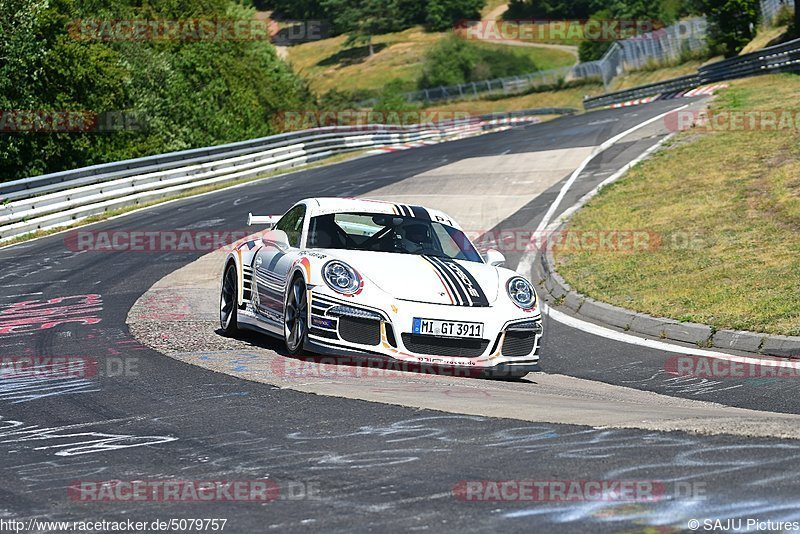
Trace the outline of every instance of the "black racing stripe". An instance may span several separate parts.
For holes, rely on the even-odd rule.
[[[282,252],[277,252],[268,265],[265,270],[274,271],[278,263],[286,254]]]
[[[399,204],[395,204],[395,206],[403,217],[408,215],[405,210],[403,205]]]
[[[437,263],[436,258],[422,255],[436,270],[444,281],[451,293],[457,301],[457,305],[462,306],[469,306],[470,302],[466,293],[458,283],[454,274],[446,269],[442,264]]]
[[[432,261],[432,259],[422,254],[423,259],[428,262],[438,275],[448,291],[456,300],[455,305],[461,305],[459,298],[458,293],[453,286],[446,273],[442,271],[441,267]]]
[[[413,214],[416,218],[427,220],[431,220],[431,216],[426,209],[420,206],[409,206]]]
[[[447,267],[459,281],[463,286],[468,295],[473,307],[488,307],[489,303],[487,298],[480,285],[473,275],[454,260],[448,259],[436,258],[440,261],[447,266]],[[472,291],[469,290],[471,286]]]
[[[471,306],[472,302],[463,283],[459,279],[453,271],[449,269],[447,265],[439,257],[432,257],[432,260],[439,269],[442,274],[450,283],[453,287],[461,302],[460,305],[465,306]]]

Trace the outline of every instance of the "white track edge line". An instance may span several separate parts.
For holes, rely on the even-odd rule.
[[[703,349],[682,346],[616,331],[575,317],[559,311],[542,303],[542,313],[563,324],[588,333],[628,344],[646,347],[669,352],[708,357],[746,364],[785,368],[800,368],[800,362],[781,360],[764,359],[753,357],[739,356]],[[543,231],[551,231],[558,227],[562,218],[570,216],[592,198],[597,195],[602,188],[623,176],[626,172],[649,156],[676,134],[672,133],[666,136],[587,193],[561,215],[558,220],[544,226],[541,222],[535,235]],[[563,187],[553,206],[561,200],[569,188],[589,163],[600,153],[613,144],[608,141],[615,142],[633,132],[671,113],[689,107],[685,105],[648,120],[600,145],[573,173]],[[528,252],[520,261],[517,271],[524,276],[532,274],[534,252]],[[525,273],[522,265],[530,264],[531,272]],[[551,207],[548,213],[552,219],[551,212],[556,210]]]
[[[596,324],[587,322],[543,304],[542,308],[543,314],[561,323],[588,333],[628,344],[660,350],[668,352],[707,357],[745,364],[762,366],[795,369],[800,368],[800,361],[762,359],[754,357],[740,356],[703,349],[676,345],[657,340],[639,337],[634,335],[616,331]]]
[[[623,138],[640,129],[659,120],[668,115],[689,107],[689,103],[685,105],[675,108],[651,118],[607,140],[596,148],[579,166],[571,175],[560,191],[557,197],[553,202],[540,223],[537,228],[534,235],[539,235],[542,230],[547,227],[566,194],[579,176],[593,159]]]

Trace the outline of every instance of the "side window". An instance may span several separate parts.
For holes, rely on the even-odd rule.
[[[279,221],[276,225],[274,229],[284,231],[288,236],[291,247],[299,248],[300,244],[306,208],[303,204],[291,208]]]

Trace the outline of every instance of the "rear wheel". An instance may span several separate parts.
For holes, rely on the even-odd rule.
[[[299,275],[293,281],[287,295],[284,310],[284,335],[287,351],[292,355],[297,355],[304,347],[308,331],[308,302],[305,282]]]
[[[225,271],[223,276],[220,300],[220,325],[223,332],[226,336],[234,336],[238,330],[237,313],[238,309],[237,274],[235,264],[229,264]]]

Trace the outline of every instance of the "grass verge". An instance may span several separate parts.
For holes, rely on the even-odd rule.
[[[606,188],[575,215],[567,227],[570,232],[628,230],[648,231],[660,239],[660,245],[646,250],[615,252],[566,247],[554,251],[558,270],[576,290],[595,299],[653,315],[708,324],[718,329],[729,328],[788,335],[800,335],[800,148],[800,131],[795,121],[793,128],[779,131],[719,131],[712,133],[684,132],[675,137],[666,149],[639,165],[619,181]],[[800,76],[788,74],[737,80],[712,104],[712,111],[787,110],[800,115]]]
[[[414,90],[421,74],[424,58],[428,49],[448,34],[426,32],[419,26],[404,31],[375,36],[373,40],[376,53],[370,58],[366,46],[347,48],[342,47],[347,37],[343,36],[293,46],[288,49],[289,62],[308,81],[315,92],[322,94],[332,89],[343,91],[370,90],[380,91],[389,80],[399,79],[406,83],[408,90]],[[530,57],[538,68],[542,70],[572,65],[575,61],[574,56],[564,51],[541,47],[510,47],[506,45],[477,42],[478,46],[495,50],[499,49]]]
[[[741,55],[759,50],[766,47],[771,46],[779,42],[784,37],[788,30],[788,26],[778,26],[776,27],[765,27],[759,28],[758,32],[755,38],[743,48],[739,55]]]

